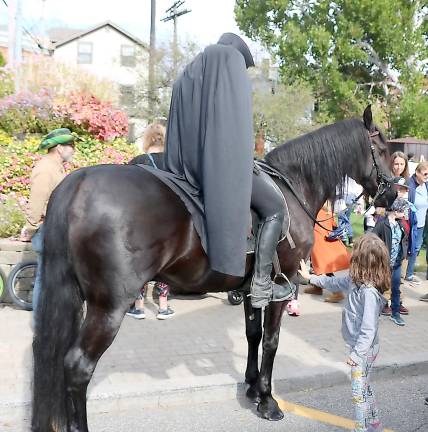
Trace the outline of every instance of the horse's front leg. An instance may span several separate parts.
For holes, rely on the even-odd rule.
[[[257,409],[263,418],[274,421],[281,420],[284,416],[277,403],[272,396],[272,386],[271,382],[273,365],[279,341],[280,328],[281,324],[281,319],[287,302],[271,302],[265,310],[264,327],[262,349],[263,347],[262,361],[257,385],[260,399]]]
[[[258,350],[262,336],[261,309],[253,309],[251,305],[251,298],[244,293],[244,305],[246,329],[246,335],[248,346],[247,366],[245,375],[246,383],[250,385],[246,392],[247,396],[252,402],[259,403],[260,399],[258,388],[259,369],[258,368]]]

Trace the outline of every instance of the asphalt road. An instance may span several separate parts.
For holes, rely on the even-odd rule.
[[[277,399],[285,413],[284,420],[277,422],[269,422],[258,417],[255,407],[245,399],[237,399],[207,403],[191,404],[183,398],[177,405],[160,408],[129,409],[123,400],[121,409],[111,409],[101,412],[89,414],[89,431],[94,432],[246,432],[328,432],[353,430],[353,424],[351,420],[353,415],[350,394],[350,384],[313,391],[309,390],[301,392],[277,395]],[[382,381],[374,381],[374,386],[385,432],[428,432],[428,405],[424,405],[424,399],[428,394],[428,375],[401,378],[395,378]],[[20,432],[29,431],[29,421],[30,409],[24,413],[26,420],[22,424],[22,417],[18,420],[0,421],[0,431],[5,432]]]
[[[279,422],[269,422],[257,417],[255,407],[244,400],[234,400],[188,406],[184,400],[182,405],[163,408],[148,408],[140,410],[113,412],[91,415],[89,420],[91,432],[149,431],[154,432],[193,432],[208,431],[234,432],[255,431],[284,432],[288,431],[299,432],[343,431],[352,429],[346,421],[352,418],[352,407],[350,397],[350,385],[343,385],[320,390],[278,395],[282,400],[291,404],[291,408],[301,414],[286,412],[283,420]],[[383,382],[375,381],[374,385],[384,427],[397,432],[428,432],[428,406],[424,405],[424,397],[428,395],[428,375],[414,377],[389,379]],[[326,415],[326,423],[321,422],[324,412],[338,417]],[[334,426],[334,422],[342,424],[342,427]],[[305,407],[314,409],[314,411],[305,409]],[[308,414],[309,418],[303,416]]]

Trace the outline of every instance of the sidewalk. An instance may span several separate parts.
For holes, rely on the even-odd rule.
[[[118,335],[112,345],[100,360],[89,389],[88,413],[108,410],[109,408],[159,406],[233,398],[245,392],[244,378],[247,348],[244,325],[243,306],[230,306],[225,293],[188,299],[174,298],[170,302],[177,315],[166,322],[155,320],[156,305],[146,301],[146,319],[140,321],[126,316]],[[285,399],[288,391],[323,387],[348,381],[349,368],[345,365],[346,351],[340,334],[341,316],[341,305],[324,303],[323,297],[300,294],[301,317],[284,316],[279,346],[273,372],[274,392]],[[6,426],[10,420],[30,416],[31,360],[31,313],[0,306],[0,429],[10,431]],[[381,317],[380,333],[381,349],[374,376],[385,378],[394,374],[406,375],[428,373],[428,304],[418,301],[419,296],[428,292],[428,281],[417,287],[404,286],[405,304],[410,310],[410,315],[405,317],[406,327],[398,327],[387,317]]]

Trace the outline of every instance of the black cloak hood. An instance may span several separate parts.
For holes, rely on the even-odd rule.
[[[247,70],[250,67],[254,67],[255,65],[253,57],[248,46],[242,38],[237,35],[233,33],[224,33],[220,38],[217,43],[223,45],[230,45],[237,49],[244,57]]]

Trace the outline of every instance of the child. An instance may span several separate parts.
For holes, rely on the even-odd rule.
[[[391,314],[390,319],[396,324],[404,327],[405,323],[401,317],[400,308],[400,290],[401,268],[402,261],[405,257],[407,253],[407,235],[405,229],[401,223],[409,206],[408,202],[402,198],[397,198],[386,212],[386,217],[378,221],[373,231],[385,243],[389,253],[390,259],[390,265],[392,281],[391,286]]]
[[[146,127],[143,137],[143,149],[145,154],[139,155],[132,159],[128,164],[141,164],[151,166],[157,169],[164,169],[164,155],[165,127],[158,123],[152,123]],[[172,308],[168,305],[169,286],[161,282],[156,282],[156,288],[159,294],[159,307],[157,319],[164,320],[172,317],[175,313]],[[141,290],[139,295],[135,302],[130,308],[126,314],[127,315],[137,319],[144,319],[146,316],[144,310],[144,305],[145,285]]]
[[[369,382],[370,372],[379,350],[378,329],[380,313],[385,303],[382,293],[390,287],[391,282],[388,252],[384,244],[376,235],[369,233],[359,238],[355,243],[351,259],[349,275],[330,277],[323,275],[318,276],[310,275],[304,261],[301,261],[301,269],[299,273],[311,283],[333,292],[343,291],[347,293],[345,304],[342,315],[342,335],[351,352],[346,362],[351,367],[351,382],[356,424],[354,431],[358,432],[369,431],[373,432],[382,430],[374,395]]]

